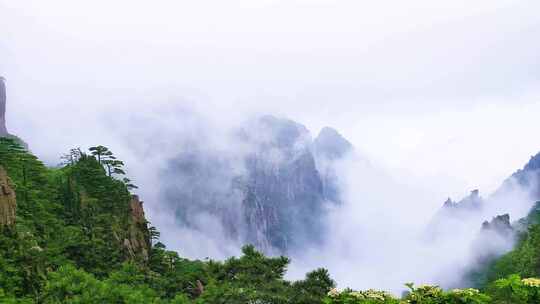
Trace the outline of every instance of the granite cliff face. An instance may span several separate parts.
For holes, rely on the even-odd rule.
[[[6,98],[7,100],[6,93],[5,78],[4,78],[0,76],[0,137],[7,136],[8,134],[6,124],[5,113],[6,115]]]
[[[171,161],[163,177],[170,182],[163,190],[164,199],[175,212],[178,224],[198,230],[213,229],[210,233],[243,243],[250,243],[267,253],[284,253],[301,249],[305,244],[316,244],[324,239],[326,208],[339,202],[338,185],[333,179],[337,174],[333,169],[333,163],[344,156],[353,147],[335,131],[326,127],[313,142],[310,132],[302,125],[290,120],[265,116],[247,123],[234,133],[232,141],[236,143],[239,153],[229,154],[195,145],[185,150]]]
[[[0,166],[0,228],[7,226],[11,226],[15,224],[16,214],[16,196],[14,188],[6,172],[2,166]]]
[[[149,251],[151,247],[151,242],[147,222],[145,216],[142,202],[137,195],[132,195],[129,205],[129,209],[130,219],[126,235],[123,242],[124,247],[127,251],[131,259],[142,259],[143,261],[147,261],[149,257]]]
[[[248,155],[245,162],[247,173],[241,180],[245,191],[245,195],[242,205],[244,210],[247,227],[246,241],[266,250],[273,248],[281,250],[298,249],[303,243],[320,241],[323,231],[321,222],[325,200],[322,180],[316,167],[314,156],[310,149],[311,137],[305,127],[289,120],[281,120],[271,117],[264,117],[253,126],[251,130],[242,130],[242,136],[247,142],[254,147],[253,153]],[[261,140],[259,135],[264,133],[272,135]]]

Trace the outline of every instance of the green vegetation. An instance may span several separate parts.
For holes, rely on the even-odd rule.
[[[160,233],[133,209],[141,205],[129,191],[137,187],[124,177],[123,162],[117,159],[107,147],[99,146],[90,148],[90,154],[74,148],[62,157],[62,168],[47,168],[13,139],[0,138],[0,166],[6,170],[17,196],[16,225],[0,227],[0,303],[266,303],[318,303],[334,285],[326,270],[320,269],[308,274],[305,280],[290,283],[283,278],[289,262],[285,257],[268,258],[256,251],[252,246],[246,246],[241,257],[222,261],[193,261],[182,258],[175,252],[166,250],[165,246],[157,241]]]
[[[232,257],[224,261],[201,261],[182,258],[159,242],[159,232],[145,220],[139,200],[129,192],[137,187],[125,176],[124,163],[116,158],[108,148],[101,146],[91,147],[88,152],[74,148],[62,157],[63,163],[60,168],[47,168],[14,139],[0,137],[0,165],[9,177],[9,183],[1,186],[0,197],[9,193],[12,187],[16,194],[17,210],[14,224],[3,224],[2,219],[10,214],[2,214],[3,205],[8,200],[0,200],[0,303],[110,303],[243,304],[248,303],[343,304],[412,303],[425,304],[540,303],[540,280],[520,278],[540,276],[540,225],[532,223],[515,250],[492,264],[486,272],[487,281],[481,291],[470,289],[445,291],[436,286],[415,287],[408,283],[409,290],[401,299],[384,292],[370,290],[357,292],[350,290],[338,291],[326,269],[318,269],[307,274],[304,280],[292,282],[284,279],[289,261],[287,257],[266,257],[251,246],[244,247],[241,257]]]
[[[409,288],[409,292],[400,300],[387,293],[373,290],[358,292],[347,290],[341,292],[335,289],[331,290],[323,303],[328,304],[437,304],[529,304],[540,303],[540,279],[521,279],[519,275],[511,275],[509,277],[497,280],[491,283],[487,289],[483,293],[476,289],[469,288],[465,289],[454,289],[446,292],[437,286],[432,286],[426,285],[415,288],[412,284],[406,284]]]

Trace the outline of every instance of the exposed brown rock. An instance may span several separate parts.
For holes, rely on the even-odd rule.
[[[197,280],[196,283],[196,295],[199,296],[203,294],[204,290],[204,286],[200,280]]]
[[[146,223],[146,221],[143,207],[143,203],[139,198],[137,195],[132,195],[132,198],[129,205],[132,219],[134,223]]]
[[[15,223],[16,215],[16,196],[14,188],[11,181],[8,176],[7,173],[1,165],[0,167],[0,228],[4,226],[11,226]]]
[[[135,259],[142,258],[143,261],[147,261],[151,244],[149,232],[143,208],[143,203],[137,195],[133,195],[129,203],[130,213],[130,224],[128,232],[123,242],[124,247],[125,247],[130,258]]]

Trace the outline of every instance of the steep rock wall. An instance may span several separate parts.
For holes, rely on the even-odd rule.
[[[6,115],[6,91],[5,80],[4,78],[0,76],[0,137],[8,135],[6,124],[5,113]]]
[[[0,227],[13,225],[15,223],[16,215],[16,196],[14,188],[4,168],[0,166]]]
[[[147,222],[145,216],[142,202],[137,195],[132,195],[129,205],[129,226],[123,241],[123,244],[128,253],[130,258],[135,259],[142,259],[143,261],[147,261],[149,256],[149,251],[151,247],[151,242]]]

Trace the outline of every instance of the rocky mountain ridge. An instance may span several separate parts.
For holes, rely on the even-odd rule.
[[[469,196],[464,198],[458,202],[455,202],[450,198],[444,203],[442,209],[447,211],[451,210],[458,211],[468,210],[475,211],[482,209],[487,203],[488,205],[490,201],[502,198],[504,199],[505,193],[513,191],[522,191],[528,198],[531,202],[540,201],[540,152],[535,155],[531,156],[530,160],[526,163],[522,169],[519,169],[506,179],[497,190],[492,193],[487,199],[483,199],[479,194],[479,190],[473,190]]]

